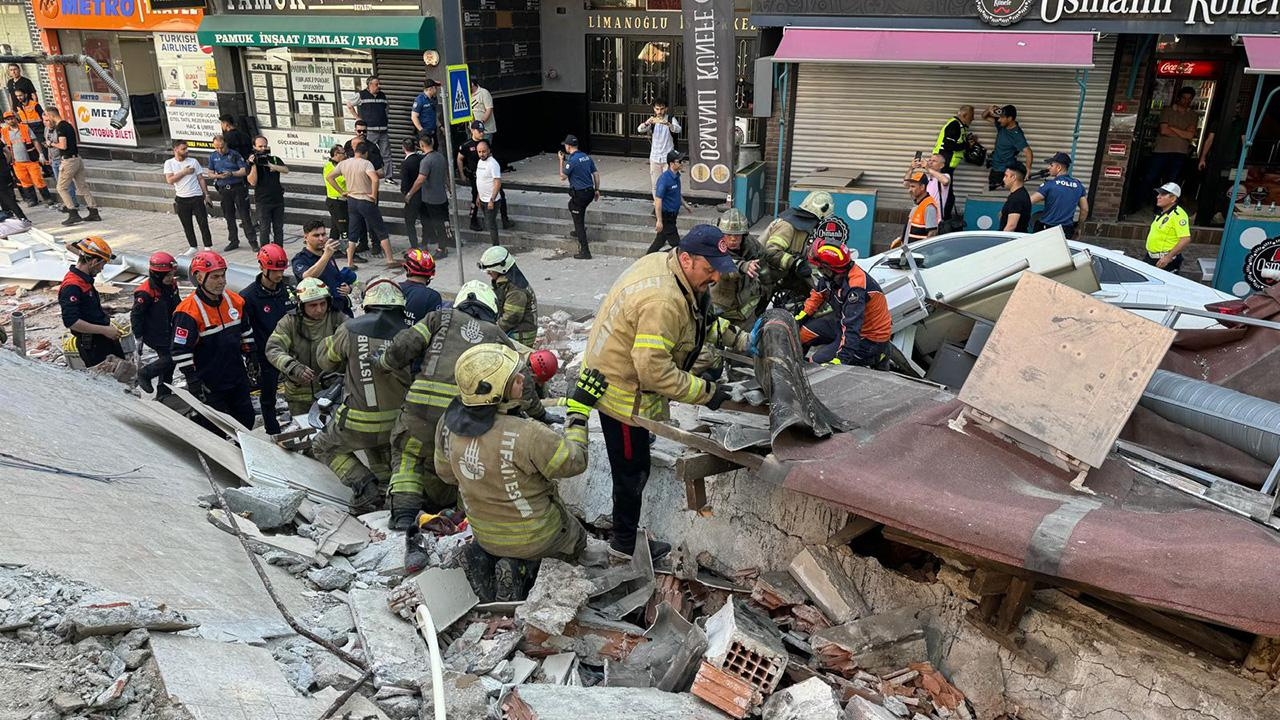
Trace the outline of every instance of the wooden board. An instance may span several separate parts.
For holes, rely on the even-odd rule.
[[[1174,331],[1130,312],[1109,305],[1037,274],[1023,273],[979,359],[961,391],[959,400],[1094,468],[1102,464],[1175,336]]]

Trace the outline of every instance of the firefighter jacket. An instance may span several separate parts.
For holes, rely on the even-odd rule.
[[[480,545],[489,553],[503,557],[534,558],[555,542],[561,526],[571,519],[562,516],[566,511],[558,500],[553,480],[579,475],[587,469],[588,459],[586,423],[571,414],[564,435],[535,420],[500,414],[486,431],[474,437],[462,435],[450,430],[448,419],[441,419],[436,430],[434,462],[436,474],[446,483],[458,486],[472,531]]]
[[[347,318],[331,305],[325,316],[318,320],[308,319],[300,308],[282,318],[276,325],[266,342],[265,355],[267,361],[283,375],[286,400],[292,402],[312,402],[323,387],[319,382],[321,365],[320,356],[324,350],[323,344],[325,339],[333,335]],[[316,376],[314,380],[308,383],[301,382],[300,373],[308,367]]]
[[[770,224],[765,232],[765,241],[762,253],[762,266],[767,266],[776,279],[774,290],[782,290],[802,298],[806,296],[812,288],[811,284],[796,275],[796,264],[807,262],[811,230],[817,219],[811,214],[798,209],[791,209]]]
[[[854,263],[848,273],[831,280],[820,280],[820,290],[815,290],[805,304],[805,311],[816,310],[826,301],[840,316],[839,350],[836,355],[843,363],[856,364],[851,353],[855,351],[859,339],[880,343],[888,341],[892,334],[892,320],[884,294],[876,280]]]
[[[538,309],[536,295],[533,289],[518,269],[513,269],[510,274],[497,277],[492,284],[496,296],[498,309],[497,325],[515,341],[529,347],[535,343],[537,335],[537,315]]]
[[[323,340],[323,351],[319,355],[320,371],[325,372],[344,371],[345,400],[335,415],[342,429],[373,434],[390,433],[400,412],[411,377],[407,370],[385,368],[378,361],[378,355],[386,350],[397,333],[404,330],[403,313],[397,310],[374,310],[340,324],[334,334]]]
[[[198,288],[178,304],[173,316],[172,358],[176,369],[181,370],[189,385],[196,381],[212,391],[222,391],[250,384],[243,357],[253,353],[252,331],[244,319],[244,301],[238,294],[226,290],[216,302]]]
[[[598,311],[583,358],[583,368],[596,368],[608,378],[609,386],[596,407],[601,412],[624,423],[635,415],[651,419],[666,419],[669,400],[704,405],[714,394],[715,387],[691,372],[706,337],[710,303],[708,295],[696,296],[680,269],[676,250],[646,255],[637,261],[615,282]]]
[[[404,398],[403,411],[423,419],[432,428],[459,392],[454,372],[456,362],[462,353],[477,344],[495,343],[514,348],[512,340],[493,322],[477,315],[486,315],[487,311],[477,309],[473,303],[465,303],[461,308],[447,308],[431,313],[408,329],[398,333],[378,362],[384,370],[407,371],[418,360],[420,366]],[[545,412],[538,401],[531,377],[526,377],[524,406],[531,416],[539,417]]]
[[[729,349],[742,352],[746,350],[750,340],[750,331],[741,329],[723,317],[715,317],[708,325],[706,341],[691,372],[704,377],[708,371],[717,376],[724,363],[724,359],[718,349]]]
[[[131,312],[131,333],[146,345],[159,352],[168,353],[173,335],[172,328],[172,317],[176,308],[181,301],[177,285],[167,285],[153,277],[149,277],[138,286],[134,293],[134,302]]]
[[[722,277],[712,287],[710,293],[714,310],[720,317],[740,326],[754,320],[756,312],[766,288],[772,285],[778,275],[762,258],[763,249],[758,241],[744,235],[739,251],[731,251],[739,272]],[[760,260],[756,279],[749,277],[744,268],[753,260]]]
[[[262,283],[262,276],[260,273],[255,280],[243,290],[242,297],[245,302],[246,319],[251,329],[257,350],[265,360],[266,342],[279,321],[295,309],[297,305],[295,292],[282,280],[274,289],[268,290]]]

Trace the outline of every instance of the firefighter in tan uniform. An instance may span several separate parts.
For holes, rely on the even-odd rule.
[[[320,382],[320,355],[324,352],[323,340],[333,335],[347,319],[345,314],[332,306],[328,288],[318,278],[304,278],[298,285],[296,292],[298,305],[294,311],[281,318],[267,340],[265,353],[267,361],[280,372],[284,379],[284,392],[291,416],[296,419],[306,416],[320,391],[324,389]]]
[[[770,288],[770,294],[781,291],[784,295],[783,303],[802,302],[808,297],[813,285],[811,265],[807,261],[810,235],[818,223],[831,216],[835,204],[830,193],[823,191],[813,191],[797,206],[784,212],[766,229],[762,263],[777,276],[776,284]]]
[[[768,265],[762,263],[763,249],[759,242],[746,234],[749,226],[746,218],[737,208],[731,208],[719,217],[717,226],[724,234],[726,248],[734,260],[736,272],[720,278],[710,290],[713,307],[717,315],[742,330],[749,330],[767,302],[764,289],[775,284],[776,274]]]
[[[531,348],[536,341],[538,308],[536,294],[525,276],[516,264],[515,256],[503,246],[494,246],[486,250],[477,266],[489,275],[497,301],[498,314],[497,323],[513,340]]]
[[[475,540],[463,555],[463,568],[480,599],[522,600],[536,571],[536,561],[545,557],[574,562],[586,547],[586,530],[558,499],[554,480],[579,475],[588,468],[587,421],[591,408],[606,391],[607,383],[598,370],[585,371],[566,401],[566,428],[563,435],[543,423],[520,416],[518,408],[529,382],[524,361],[514,348],[492,343],[473,346],[458,357],[455,373],[459,390],[438,424],[434,445],[434,467],[442,481],[458,487]]]
[[[583,360],[583,369],[596,369],[609,379],[608,388],[597,406],[608,451],[613,482],[613,535],[610,552],[628,557],[633,553],[640,516],[642,493],[650,472],[649,433],[632,422],[633,416],[659,420],[667,418],[669,400],[718,408],[728,396],[728,390],[691,372],[706,338],[711,313],[708,289],[720,276],[737,270],[723,243],[723,233],[713,226],[701,224],[691,229],[674,250],[646,255],[627,269],[611,288],[596,315]],[[655,542],[651,544],[655,559],[670,550],[668,544]],[[744,333],[734,349],[746,350],[748,339]]]
[[[436,427],[441,416],[460,391],[454,375],[455,364],[465,350],[484,343],[496,343],[512,348],[513,342],[497,324],[497,303],[493,290],[483,281],[470,281],[458,289],[454,307],[432,312],[409,328],[398,333],[378,362],[381,369],[407,372],[416,361],[421,365],[403,400],[403,407],[392,434],[392,471],[390,483],[391,529],[408,530],[422,509],[435,513],[456,503],[456,489],[441,482],[432,469]],[[523,406],[532,416],[541,417],[546,414],[534,391],[533,383],[529,383]]]
[[[390,477],[390,441],[411,377],[407,369],[387,369],[380,366],[376,358],[405,326],[403,313],[404,295],[392,280],[382,279],[371,283],[366,289],[363,302],[365,313],[342,324],[335,333],[324,341],[324,350],[318,358],[321,372],[344,371],[345,399],[313,442],[312,448],[316,458],[328,465],[344,484],[353,489],[352,514],[380,510],[385,489]],[[368,467],[355,456],[355,450],[363,450],[370,461]]]

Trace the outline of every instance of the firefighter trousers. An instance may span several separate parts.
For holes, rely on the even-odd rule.
[[[441,481],[434,471],[434,443],[436,427],[435,423],[408,412],[402,412],[392,433],[392,474],[390,480],[390,492],[415,495],[422,498],[424,511],[434,512],[454,506],[457,502],[457,489]]]
[[[312,448],[314,456],[323,463],[327,464],[344,485],[351,487],[359,493],[370,481],[385,487],[390,477],[390,432],[366,432],[348,429],[343,418],[344,407],[339,410],[338,416],[331,419],[313,441]],[[355,455],[356,450],[363,450],[369,461],[368,466]]]

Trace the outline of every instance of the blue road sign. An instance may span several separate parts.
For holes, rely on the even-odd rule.
[[[472,120],[471,96],[468,65],[447,65],[447,84],[449,93],[448,116],[450,124],[454,125],[468,122]]]

